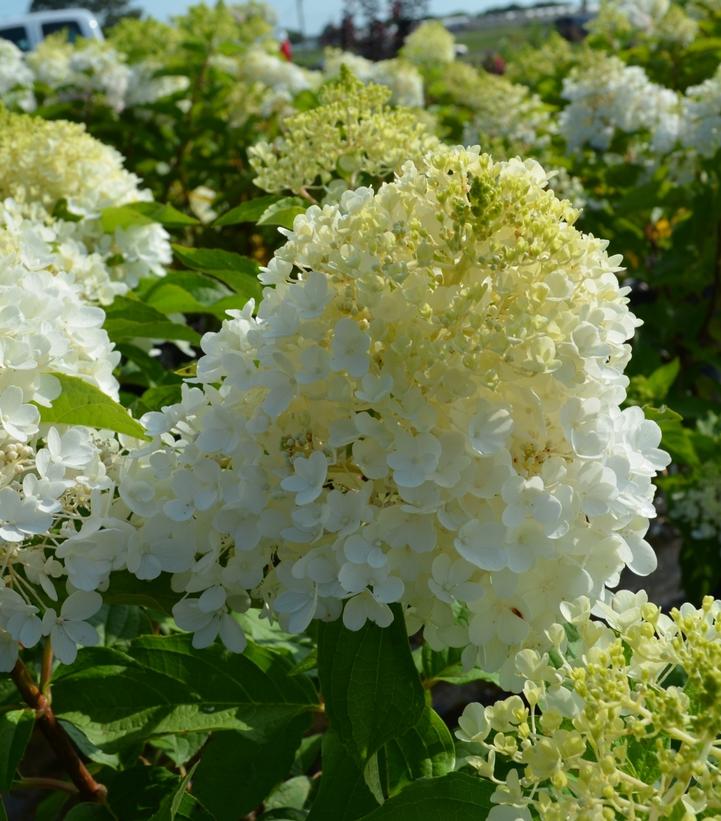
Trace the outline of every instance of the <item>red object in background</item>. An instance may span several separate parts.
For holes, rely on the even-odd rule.
[[[280,49],[280,53],[284,56],[287,61],[292,61],[292,46],[289,39],[287,38],[281,42]]]

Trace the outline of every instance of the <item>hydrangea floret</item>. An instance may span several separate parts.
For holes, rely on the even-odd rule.
[[[182,402],[143,419],[154,441],[127,462],[114,515],[133,529],[131,554],[117,558],[141,579],[169,572],[180,599],[174,611],[179,626],[193,631],[195,646],[205,646],[219,634],[234,649],[242,645],[229,612],[260,602],[291,631],[302,631],[313,618],[338,619],[355,631],[368,620],[388,626],[393,602],[402,603],[410,631],[422,627],[431,647],[463,646],[466,663],[499,670],[519,647],[540,645],[562,602],[583,594],[595,601],[626,565],[641,575],[654,570],[656,557],[644,537],[654,511],[652,477],[669,462],[659,447],[660,429],[636,407],[623,410],[630,339],[638,325],[616,276],[621,258],[607,256],[605,242],[574,229],[575,210],[546,190],[546,174],[535,161],[494,162],[476,149],[439,149],[416,164],[406,163],[395,182],[345,192],[338,203],[311,207],[296,219],[286,241],[260,275],[267,288],[258,310],[252,302],[203,339],[195,386],[185,385]]]
[[[317,186],[326,187],[334,179],[343,179],[352,187],[364,179],[385,179],[408,159],[419,158],[439,145],[439,141],[413,111],[406,109],[390,109],[388,102],[391,93],[388,88],[375,84],[364,85],[341,65],[341,79],[323,87],[320,92],[320,106],[286,119],[284,134],[273,143],[262,141],[248,149],[250,162],[257,175],[254,183],[268,192],[289,191],[302,194]]]
[[[466,743],[467,763],[496,784],[489,820],[542,818],[552,821],[617,818],[717,818],[721,816],[721,700],[721,602],[706,596],[700,609],[686,603],[666,616],[645,595],[622,590],[593,608],[587,597],[561,606],[565,620],[546,631],[552,646],[548,653],[526,648],[515,656],[515,670],[526,700],[516,695],[486,707],[476,703],[467,706],[459,721],[458,738]],[[592,611],[605,620],[606,624],[591,618]]]

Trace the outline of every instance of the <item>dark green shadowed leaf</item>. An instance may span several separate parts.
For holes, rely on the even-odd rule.
[[[9,789],[15,777],[17,768],[23,756],[34,726],[34,713],[32,709],[27,708],[0,713],[0,790],[4,791]]]
[[[330,723],[340,739],[362,765],[388,741],[403,734],[418,723],[425,707],[424,693],[412,657],[402,612],[399,606],[393,606],[394,621],[388,628],[381,628],[369,622],[358,632],[348,630],[341,620],[318,624],[318,673]]]
[[[461,773],[451,773],[440,778],[422,779],[414,782],[397,795],[389,799],[380,807],[363,817],[364,821],[479,821],[486,818],[493,805],[489,799],[496,786],[491,782],[482,778]]]

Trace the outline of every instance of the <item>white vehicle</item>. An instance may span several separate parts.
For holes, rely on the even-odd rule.
[[[11,41],[22,51],[31,51],[47,36],[62,30],[66,31],[68,39],[72,42],[79,38],[104,39],[99,23],[89,11],[81,8],[72,8],[56,11],[42,11],[14,17],[0,18],[0,38]]]

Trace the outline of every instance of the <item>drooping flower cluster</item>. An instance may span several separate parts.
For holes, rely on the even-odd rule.
[[[0,102],[10,108],[31,111],[35,109],[36,102],[32,87],[34,80],[33,74],[25,64],[22,52],[10,41],[0,39]]]
[[[49,266],[45,254],[46,240],[39,225],[26,226],[0,222],[0,350],[2,357],[0,372],[0,671],[11,670],[16,658],[18,642],[30,648],[44,635],[52,635],[55,654],[68,663],[75,657],[77,643],[94,643],[96,631],[83,621],[100,607],[102,597],[83,581],[87,565],[102,561],[102,545],[86,557],[63,551],[63,543],[78,528],[97,529],[107,499],[113,495],[108,469],[120,449],[114,436],[73,425],[43,425],[39,408],[51,406],[61,392],[58,373],[78,378],[117,399],[118,386],[112,372],[119,359],[102,327],[104,311],[87,304],[72,276]],[[59,605],[67,576],[73,576],[68,598]]]
[[[114,516],[131,531],[129,554],[115,557],[141,579],[169,572],[181,599],[174,611],[178,625],[195,632],[195,646],[205,646],[219,633],[231,648],[243,646],[228,610],[243,610],[259,598],[287,629],[302,631],[313,618],[338,618],[357,630],[369,619],[385,626],[393,619],[389,603],[402,602],[411,631],[423,626],[431,647],[465,646],[465,661],[497,670],[515,649],[544,642],[544,630],[558,618],[559,602],[584,594],[595,600],[626,565],[642,575],[654,569],[655,556],[643,537],[654,511],[652,478],[669,460],[658,448],[660,431],[637,407],[620,410],[628,380],[623,374],[636,324],[615,274],[621,260],[607,257],[604,243],[573,228],[575,212],[545,189],[546,175],[535,161],[495,163],[476,149],[440,149],[415,165],[407,162],[396,182],[345,192],[337,205],[314,206],[294,221],[293,231],[261,276],[268,287],[256,316],[252,302],[203,340],[196,387],[184,386],[183,401],[143,420],[154,440],[127,463]]]
[[[526,648],[515,657],[515,673],[527,701],[516,695],[488,707],[473,703],[464,709],[457,736],[469,745],[467,762],[496,784],[489,820],[542,818],[551,821],[598,818],[717,818],[721,812],[721,700],[721,602],[707,597],[699,610],[686,603],[666,616],[641,593],[619,592],[595,610],[609,625],[590,619],[590,603],[587,598],[563,607],[566,625],[555,624],[548,632],[553,648],[549,654]],[[569,628],[574,641],[566,640]]]
[[[263,140],[249,149],[250,162],[257,175],[254,181],[257,186],[269,192],[288,190],[297,193],[316,186],[327,187],[331,180],[340,178],[352,186],[370,178],[383,179],[401,166],[404,161],[421,157],[440,144],[412,110],[388,108],[389,89],[372,83],[365,86],[343,67],[340,80],[323,87],[320,92],[320,106],[297,114],[284,122],[284,135],[271,144]]]
[[[406,39],[399,55],[412,63],[422,66],[451,63],[455,60],[455,40],[452,34],[438,21],[427,21],[420,24]]]
[[[168,233],[158,224],[135,224],[106,231],[102,219],[104,209],[152,199],[150,192],[141,188],[139,178],[125,169],[120,153],[89,136],[83,126],[63,121],[47,121],[0,111],[0,202],[4,201],[0,214],[0,224],[14,228],[16,235],[34,236],[35,252],[45,259],[44,265],[73,272],[87,299],[104,304],[133,287],[143,276],[162,276],[171,256]]]
[[[602,55],[585,64],[574,69],[563,82],[563,97],[570,103],[560,114],[559,127],[571,151],[578,151],[586,145],[602,152],[610,148],[617,134],[637,135],[635,152],[640,155],[648,154],[652,157],[670,152],[678,141],[683,124],[681,95],[652,82],[641,67],[627,65],[615,56]]]
[[[331,78],[339,76],[343,65],[359,79],[365,83],[371,82],[386,86],[391,90],[390,102],[396,106],[422,108],[424,104],[423,78],[414,65],[405,60],[393,59],[374,62],[352,53],[330,48],[326,48],[324,56],[324,74]]]

